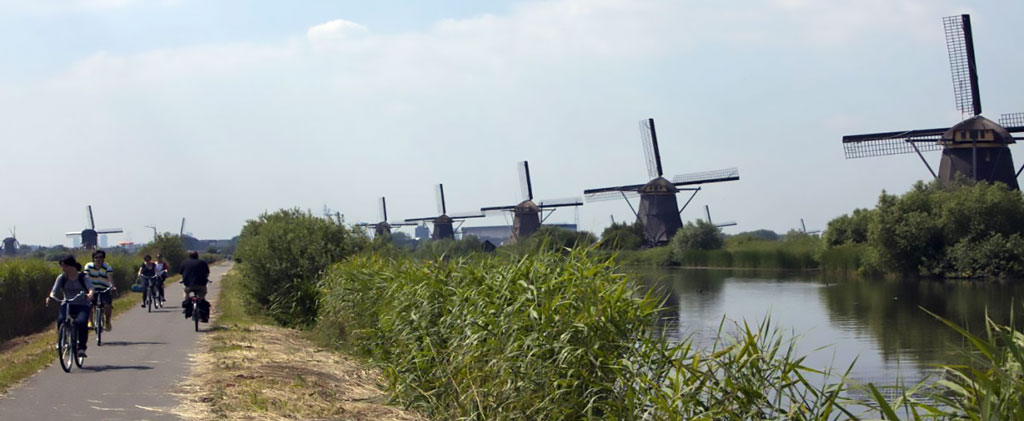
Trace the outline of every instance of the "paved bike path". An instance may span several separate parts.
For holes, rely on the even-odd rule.
[[[114,330],[103,334],[104,346],[96,346],[94,335],[90,332],[88,354],[82,369],[76,367],[69,373],[64,373],[57,362],[55,349],[53,364],[29,379],[0,399],[0,420],[45,420],[75,418],[98,420],[162,420],[179,418],[170,412],[178,403],[178,399],[171,394],[177,384],[184,380],[189,370],[189,354],[197,351],[197,341],[211,325],[200,323],[200,332],[195,332],[192,321],[184,319],[181,308],[182,292],[180,284],[173,284],[166,287],[167,300],[166,307],[148,312],[142,308],[137,307],[114,319]],[[221,277],[231,268],[230,264],[212,265],[208,298],[218,295]]]

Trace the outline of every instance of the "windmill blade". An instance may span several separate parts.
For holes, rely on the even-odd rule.
[[[1005,128],[1012,132],[1017,132],[1024,131],[1024,112],[1014,113],[1002,114],[999,119],[999,124]],[[1012,128],[1018,130],[1009,130]]]
[[[847,159],[903,154],[939,150],[943,147],[938,143],[942,135],[948,128],[931,129],[876,133],[844,136],[843,140],[845,155]]]
[[[737,222],[733,221],[727,221],[729,222],[720,223],[716,223],[715,226],[719,228],[734,226],[738,225]]]
[[[537,206],[541,208],[550,208],[565,207],[580,206],[584,205],[582,197],[574,197],[570,198],[562,198],[558,199],[542,200],[537,202]],[[621,193],[620,196],[621,199]]]
[[[511,211],[515,209],[517,205],[505,205],[507,206],[502,206],[484,207],[479,210],[486,214],[493,214],[502,212]]]
[[[982,111],[978,82],[977,70],[970,18],[969,14],[945,17],[943,21],[949,57],[956,104],[958,110],[967,115],[979,115]]]
[[[673,178],[673,185],[680,186],[732,181],[739,180],[739,173],[737,168],[724,169],[678,175]]]
[[[93,212],[91,206],[92,205],[87,205],[87,210],[89,222],[89,228],[91,229],[95,229],[95,226]]]
[[[386,201],[385,197],[380,197],[378,202],[379,204],[379,221],[386,221],[388,220],[387,215],[386,205]]]
[[[438,214],[441,215],[446,214],[446,207],[443,186],[443,184],[437,184],[436,189],[436,198],[438,209]]]
[[[521,161],[518,165],[520,180],[522,201],[533,200],[532,183],[530,176],[528,161]]]
[[[477,211],[470,212],[466,212],[454,213],[448,216],[453,220],[460,219],[479,218],[487,216],[483,212]]]
[[[66,237],[79,237],[81,234],[81,232],[67,232],[65,233]]]
[[[435,220],[439,217],[437,216],[431,216],[431,217],[409,218],[408,218],[403,221],[408,222],[420,222],[418,221],[430,222]]]
[[[390,226],[394,227],[413,226],[419,225],[416,223],[394,222],[387,222]]]
[[[96,229],[95,231],[99,234],[108,234],[119,233],[123,233],[123,230],[120,228],[105,228],[103,229]]]
[[[660,153],[657,141],[656,132],[653,118],[649,118],[640,121],[641,138],[645,153],[646,160],[649,178],[654,179],[663,175]]]
[[[599,191],[591,193],[585,193],[585,199],[587,203],[617,200],[638,198],[639,194],[638,190],[608,190],[604,191]]]

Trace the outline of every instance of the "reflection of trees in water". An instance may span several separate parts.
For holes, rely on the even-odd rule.
[[[724,287],[725,280],[731,276],[731,271],[725,270],[710,270],[670,269],[659,268],[655,269],[644,269],[635,273],[643,286],[653,291],[653,295],[664,302],[660,317],[662,323],[675,325],[679,323],[680,302],[687,302],[688,310],[699,311],[705,311],[719,306],[718,299]]]
[[[869,334],[876,338],[884,359],[892,360],[901,354],[909,354],[922,362],[948,362],[953,353],[950,344],[963,344],[960,336],[921,309],[926,309],[942,317],[967,327],[972,332],[983,333],[986,312],[996,323],[1009,324],[1013,297],[1023,289],[1018,285],[977,282],[945,281],[908,281],[846,280],[830,284],[821,295],[833,325],[863,334]],[[1019,308],[1016,319],[1022,320]]]

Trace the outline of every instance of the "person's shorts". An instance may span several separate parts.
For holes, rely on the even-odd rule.
[[[112,295],[109,289],[107,291],[101,292],[96,292],[93,294],[92,303],[94,305],[100,305],[101,303],[104,305],[108,305],[112,303]]]
[[[201,286],[186,286],[184,289],[186,294],[193,292],[201,299],[204,299],[207,294],[207,288],[206,284]]]

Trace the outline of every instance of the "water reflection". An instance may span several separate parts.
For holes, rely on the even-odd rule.
[[[645,269],[636,271],[643,282],[657,291],[665,299],[664,324],[670,327],[667,334],[676,341],[690,336],[698,343],[708,343],[716,337],[722,319],[757,324],[770,315],[773,324],[798,337],[799,352],[810,354],[807,363],[815,367],[844,367],[856,359],[854,375],[857,380],[891,383],[897,380],[917,381],[936,363],[958,361],[954,349],[963,342],[958,335],[922,310],[924,308],[979,333],[983,331],[985,314],[999,323],[1010,324],[1011,308],[1015,305],[1018,326],[1022,321],[1020,298],[1024,286],[1017,284],[962,282],[859,280],[822,277],[816,274],[759,273],[727,270]]]

